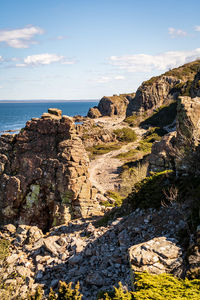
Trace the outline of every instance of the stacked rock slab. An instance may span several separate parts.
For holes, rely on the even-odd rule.
[[[95,199],[96,190],[92,188],[88,178],[88,166],[89,160],[81,139],[76,136],[75,124],[69,116],[61,116],[62,112],[57,109],[49,109],[48,113],[44,113],[41,118],[35,118],[27,122],[25,126],[18,135],[2,135],[0,139],[0,215],[1,223],[12,223],[19,224],[36,225],[43,230],[48,230],[49,227],[68,222],[72,218],[83,217],[87,217],[98,213],[98,205]]]

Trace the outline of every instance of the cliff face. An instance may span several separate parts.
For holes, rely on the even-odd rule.
[[[142,83],[140,87],[137,89],[136,94],[126,94],[118,96],[108,97],[103,97],[100,101],[98,106],[90,109],[88,113],[88,117],[92,118],[96,118],[102,116],[118,116],[122,117],[126,116],[130,116],[136,113],[138,114],[146,112],[150,114],[153,110],[163,105],[166,105],[172,101],[177,99],[179,95],[182,96],[188,96],[195,97],[200,95],[199,89],[200,85],[200,73],[198,73],[200,66],[200,60],[192,62],[171,70],[159,76],[153,77],[149,80]]]
[[[97,213],[98,207],[97,203],[94,199],[96,190],[91,187],[88,177],[88,166],[89,160],[87,154],[80,138],[76,136],[75,126],[71,118],[66,116],[61,117],[61,111],[54,109],[50,109],[48,113],[44,114],[40,119],[33,119],[27,122],[26,126],[18,135],[3,135],[0,139],[0,199],[1,223],[21,223],[31,225],[36,225],[45,230],[51,226],[68,222],[71,218],[84,217]]]
[[[158,79],[145,82],[138,88],[135,98],[131,101],[130,102],[127,108],[127,116],[131,115],[135,112],[139,113],[141,112],[150,111],[170,102],[170,100],[173,100],[173,95],[170,94],[171,89],[177,84],[181,81],[173,77],[163,76],[162,76],[158,78]]]
[[[91,108],[88,113],[88,117],[93,118],[97,118],[103,116],[107,116],[114,117],[112,116],[125,117],[126,115],[126,113],[127,107],[130,101],[134,98],[135,94],[134,93],[132,94],[126,94],[118,95],[120,96],[115,95],[111,97],[103,97],[100,101],[97,107]]]

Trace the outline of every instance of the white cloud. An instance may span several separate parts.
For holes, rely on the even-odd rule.
[[[171,38],[182,37],[187,36],[187,33],[184,31],[180,29],[176,29],[171,27],[169,29],[168,27],[168,32]]]
[[[32,26],[27,26],[27,27],[19,29],[9,30],[0,30],[0,43],[3,42],[7,44],[9,46],[15,48],[28,48],[30,44],[34,44],[36,43],[32,40],[33,36],[37,35],[38,34],[43,34],[44,32],[41,28]]]
[[[200,32],[200,25],[199,27],[198,25],[194,27],[194,30]]]
[[[28,56],[25,58],[23,63],[19,63],[15,65],[18,67],[35,66],[44,65],[48,65],[52,63],[70,64],[74,64],[75,62],[76,61],[68,60],[63,56],[60,56],[56,54],[52,54],[46,53],[44,54],[40,54]]]
[[[0,56],[0,62],[3,62],[4,60],[2,56]]]
[[[117,80],[124,80],[125,78],[126,77],[122,76],[118,75],[120,76],[115,76],[114,79]]]
[[[118,75],[116,76],[102,76],[96,79],[94,79],[95,82],[100,83],[106,83],[116,80],[123,80],[126,78],[123,76]]]
[[[4,88],[2,87],[4,86],[0,86],[0,89]]]
[[[106,83],[111,81],[112,79],[110,77],[106,76],[103,76],[95,80],[96,82],[101,83]]]
[[[185,63],[190,62],[196,59],[200,58],[200,48],[189,51],[170,51],[155,55],[141,54],[130,55],[120,56],[112,56],[109,58],[110,64],[119,68],[125,70],[129,72],[150,72],[155,70],[164,71],[171,68],[177,67]]]
[[[67,38],[67,36],[57,36],[57,40],[62,40]]]

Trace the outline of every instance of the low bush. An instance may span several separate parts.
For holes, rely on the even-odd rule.
[[[192,280],[184,279],[186,280],[178,279],[170,274],[166,274],[154,275],[146,273],[135,273],[135,280],[136,284],[135,285],[136,291],[132,293],[134,297],[131,299],[140,300],[195,300],[200,299],[200,280]],[[119,298],[112,298],[115,299],[121,299]]]
[[[106,144],[96,145],[92,147],[88,147],[86,150],[89,152],[91,157],[94,157],[96,155],[100,155],[105,154],[111,151],[120,149],[121,147],[122,146],[118,143],[119,144],[113,143],[108,143],[110,144]]]
[[[124,127],[124,128],[114,130],[114,132],[118,140],[122,142],[132,142],[136,141],[137,137],[137,136],[134,130],[133,130],[129,128]]]

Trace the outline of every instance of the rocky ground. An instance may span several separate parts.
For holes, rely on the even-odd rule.
[[[27,290],[35,290],[38,284],[43,287],[47,296],[50,287],[56,288],[60,280],[68,282],[80,282],[83,299],[96,299],[97,295],[100,290],[109,290],[120,281],[129,289],[131,289],[129,260],[131,262],[133,270],[143,269],[158,274],[164,271],[173,273],[179,276],[183,275],[186,269],[185,260],[177,232],[186,228],[186,223],[180,216],[178,211],[174,208],[163,208],[158,211],[151,209],[145,211],[138,209],[129,215],[112,220],[110,220],[107,226],[95,227],[90,220],[75,220],[66,225],[55,227],[50,230],[50,232],[44,235],[36,226],[30,227],[31,226],[20,225],[16,228],[12,225],[7,225],[3,228],[1,236],[11,241],[11,254],[6,261],[6,269],[2,269],[4,285],[14,285],[14,290],[13,295],[19,292],[23,300],[27,298]],[[15,278],[11,278],[13,273],[16,273]],[[26,280],[22,282],[21,277]]]

